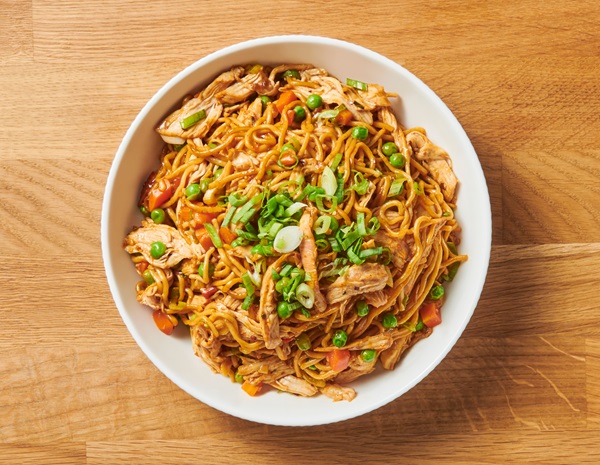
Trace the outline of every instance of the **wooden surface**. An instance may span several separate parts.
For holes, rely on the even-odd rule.
[[[542,463],[547,464],[600,463],[600,181],[600,8],[597,1],[438,1],[282,1],[199,2],[91,0],[0,0],[0,201],[2,259],[0,269],[0,463],[20,464],[341,463]],[[493,247],[489,275],[478,307],[462,339],[433,373],[399,400],[362,417],[329,426],[293,429],[256,424],[225,415],[193,399],[170,382],[144,356],[124,326],[109,293],[100,252],[100,210],[105,181],[119,142],[140,108],[171,76],[205,54],[242,40],[285,33],[309,33],[348,40],[382,53],[417,75],[442,98],[462,123],[478,154],[488,182],[493,212]]]

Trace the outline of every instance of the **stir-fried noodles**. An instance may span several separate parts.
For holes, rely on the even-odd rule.
[[[226,70],[196,95],[190,97],[156,129],[166,142],[158,169],[150,175],[142,189],[139,206],[146,218],[124,240],[142,280],[137,284],[137,301],[152,308],[155,324],[167,335],[180,323],[190,327],[194,352],[214,370],[242,384],[243,389],[253,396],[265,385],[307,397],[321,392],[335,400],[352,400],[356,392],[346,384],[374,370],[378,360],[385,369],[392,369],[406,349],[431,333],[433,327],[440,323],[445,283],[452,280],[465,257],[457,252],[461,231],[454,216],[457,183],[448,154],[429,140],[423,128],[404,129],[396,120],[389,101],[397,97],[378,85],[349,79],[344,83],[311,65],[284,65],[273,68],[256,65]]]

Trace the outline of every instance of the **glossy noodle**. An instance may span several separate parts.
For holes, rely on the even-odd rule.
[[[215,371],[241,383],[247,394],[255,395],[268,386],[305,397],[322,393],[336,400],[352,400],[356,394],[350,382],[375,370],[376,365],[392,370],[407,349],[426,336],[441,322],[446,283],[452,280],[465,256],[459,254],[460,228],[454,216],[458,182],[447,153],[429,140],[423,128],[404,129],[397,120],[389,103],[398,97],[376,84],[347,79],[345,83],[310,65],[284,65],[273,68],[254,65],[226,70],[169,116],[156,129],[165,142],[158,167],[143,185],[139,205],[145,217],[125,238],[125,246],[142,278],[136,288],[138,302],[150,307],[157,327],[168,335],[179,325],[189,326],[194,352]]]

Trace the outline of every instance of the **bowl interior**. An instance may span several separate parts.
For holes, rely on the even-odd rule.
[[[362,47],[331,39],[305,36],[282,36],[254,40],[229,47],[199,60],[169,81],[144,107],[131,126],[119,147],[108,178],[102,212],[102,248],[108,282],[120,314],[137,343],[156,366],[177,385],[204,403],[235,416],[263,423],[285,425],[316,425],[352,418],[379,407],[398,397],[418,383],[442,360],[461,334],[475,309],[486,276],[491,242],[491,213],[486,183],[476,154],[461,126],[441,100],[422,82],[396,63]],[[171,337],[165,336],[155,328],[149,309],[138,304],[135,297],[135,284],[139,278],[122,246],[123,237],[142,219],[136,207],[141,184],[157,164],[163,142],[153,129],[170,111],[179,106],[183,96],[205,85],[220,72],[234,65],[256,62],[265,64],[309,63],[322,68],[342,80],[349,78],[378,83],[401,97],[393,101],[394,112],[405,127],[424,126],[431,140],[448,151],[460,183],[456,215],[463,229],[460,251],[470,256],[448,288],[448,297],[442,312],[443,321],[426,340],[420,342],[407,353],[393,372],[379,371],[354,383],[358,395],[353,402],[333,402],[324,396],[304,398],[270,392],[252,399],[227,378],[215,374],[193,353],[188,331],[180,325]]]

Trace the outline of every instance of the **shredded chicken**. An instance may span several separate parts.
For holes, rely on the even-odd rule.
[[[324,387],[321,390],[322,393],[336,402],[344,400],[347,401],[352,401],[356,396],[356,391],[349,387],[344,387],[337,384],[329,384]]]
[[[146,261],[151,264],[160,268],[170,268],[180,263],[183,259],[190,258],[196,255],[200,255],[202,251],[199,245],[191,245],[187,243],[179,231],[171,226],[160,224],[156,224],[151,221],[145,221],[142,227],[134,230],[126,236],[124,244],[125,249],[129,254],[141,253]],[[152,243],[159,241],[163,243],[166,247],[165,253],[159,258],[154,258],[150,252]]]
[[[319,288],[317,268],[317,250],[312,231],[314,215],[316,213],[314,208],[307,208],[304,212],[300,220],[299,225],[303,235],[302,241],[300,245],[300,252],[302,263],[305,273],[309,274],[311,279],[307,283],[314,292],[315,296],[314,303],[315,310],[320,313],[327,309],[327,303]]]
[[[405,237],[404,239],[398,239],[390,236],[385,230],[381,229],[375,234],[374,238],[377,244],[390,249],[392,263],[399,269],[403,270],[406,263],[410,258],[411,254],[411,243],[413,242],[412,238]]]
[[[301,379],[293,375],[288,375],[279,379],[278,379],[273,383],[271,383],[273,386],[283,391],[299,395],[301,396],[310,397],[316,394],[318,390],[315,386],[303,379]]]
[[[355,295],[359,295],[383,289],[386,285],[388,280],[388,275],[384,266],[376,263],[366,263],[361,265],[352,265],[344,275],[339,277],[329,287],[327,291],[327,301],[331,304],[343,301]]]

